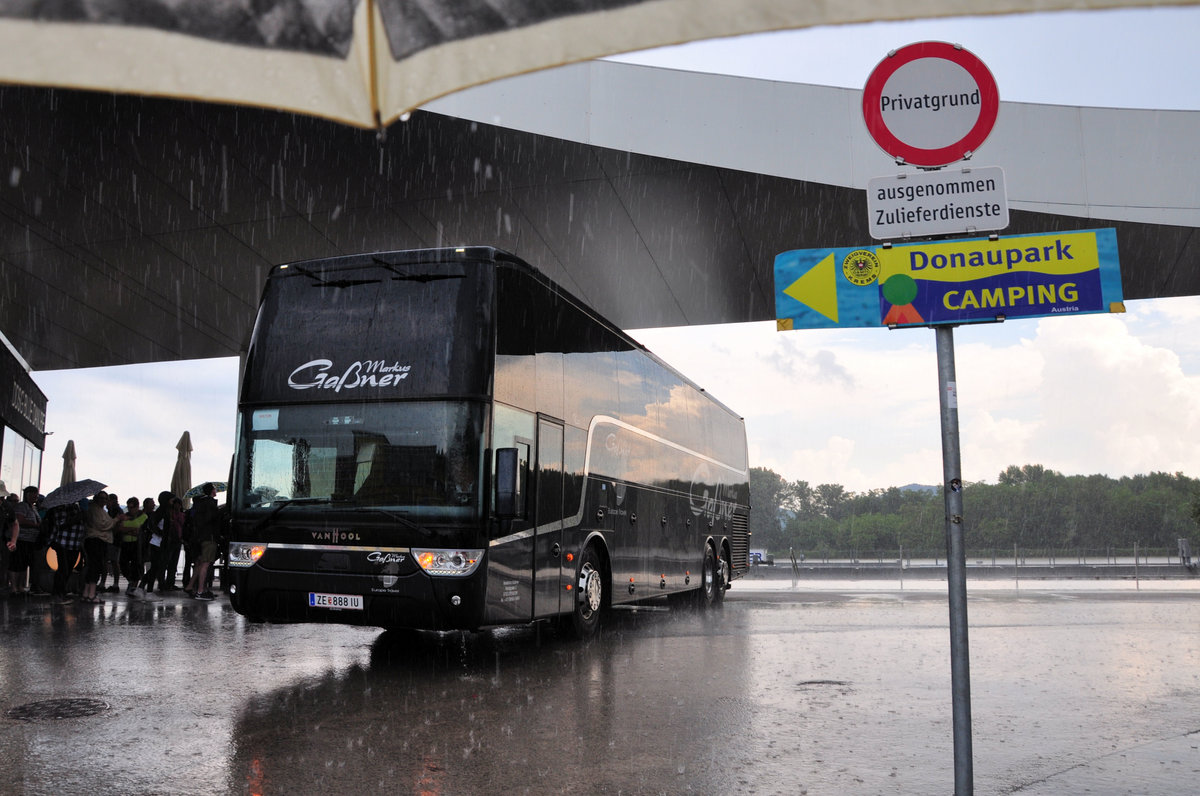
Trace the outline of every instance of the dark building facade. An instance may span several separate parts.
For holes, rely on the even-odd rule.
[[[31,485],[40,486],[42,458],[45,445],[45,424],[47,397],[37,386],[23,361],[14,353],[6,339],[0,338],[4,345],[0,347],[0,468],[0,483],[6,491],[20,493],[23,487]]]

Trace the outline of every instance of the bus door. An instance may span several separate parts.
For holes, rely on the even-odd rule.
[[[560,611],[560,601],[564,595],[560,569],[566,565],[562,548],[563,526],[564,431],[561,423],[539,417],[537,433],[537,456],[534,521],[535,533],[534,556],[534,579],[535,583],[534,618],[555,615]]]

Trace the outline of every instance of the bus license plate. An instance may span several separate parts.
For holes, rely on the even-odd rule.
[[[363,610],[363,597],[359,595],[331,594],[326,593],[309,593],[309,607],[326,608],[336,610]]]

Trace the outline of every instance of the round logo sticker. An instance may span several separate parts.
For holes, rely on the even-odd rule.
[[[873,252],[866,250],[854,250],[843,259],[842,269],[845,276],[851,283],[860,286],[865,286],[875,282],[879,275],[881,268],[880,262]]]

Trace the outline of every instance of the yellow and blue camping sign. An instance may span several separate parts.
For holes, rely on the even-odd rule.
[[[1115,228],[1016,236],[932,241],[884,246],[797,250],[780,253],[775,260],[776,314],[779,329],[920,326],[982,322],[1016,318],[1124,311]]]

